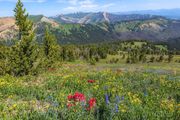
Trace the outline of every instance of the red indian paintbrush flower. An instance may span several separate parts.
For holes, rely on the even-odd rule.
[[[68,98],[67,96],[68,100],[67,107],[70,108],[73,106],[75,106],[75,102],[85,102],[86,104],[86,99],[84,94],[77,92],[73,95],[68,95]],[[87,110],[90,111],[96,104],[96,99],[95,98],[91,98],[88,102],[88,105]]]
[[[71,103],[67,103],[67,107],[69,108],[75,105]]]
[[[79,101],[77,102],[82,101],[86,101],[84,94],[77,92],[76,92],[73,97],[75,102],[76,102]]]
[[[91,110],[95,105],[96,103],[96,99],[95,98],[91,98],[88,103],[89,103],[89,108],[88,106],[87,110]]]
[[[88,80],[88,83],[95,83],[95,80]]]
[[[77,92],[73,95],[68,95],[68,97],[67,97],[69,102],[67,103],[67,107],[70,108],[76,104],[73,102],[85,102],[86,100],[85,96],[84,95],[84,94]],[[69,103],[71,101],[74,103]]]
[[[69,101],[74,100],[76,102],[81,101],[85,101],[86,99],[84,95],[84,94],[77,92],[73,95],[68,95],[68,99]]]
[[[68,95],[68,100],[70,101],[75,97],[73,95]]]

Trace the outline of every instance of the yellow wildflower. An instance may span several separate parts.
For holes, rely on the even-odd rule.
[[[13,104],[13,106],[11,107],[16,108],[17,106],[17,104]]]
[[[97,85],[96,84],[93,88],[96,90],[98,90],[99,86]]]
[[[9,111],[14,110],[17,106],[17,104],[13,104],[10,108],[9,106]]]
[[[170,111],[174,111],[175,107],[174,109],[175,106],[174,105],[174,100],[162,100],[161,103],[161,107]]]
[[[121,112],[126,112],[126,110],[125,109],[121,109]]]
[[[124,113],[125,112],[127,111],[127,107],[123,104],[120,104],[119,109],[120,107],[120,111]]]

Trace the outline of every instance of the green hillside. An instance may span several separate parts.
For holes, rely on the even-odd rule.
[[[39,22],[42,18],[44,16],[42,15],[30,15],[29,18],[31,20],[35,23]]]
[[[97,21],[96,20],[103,14],[87,14],[90,15],[92,19],[90,20],[95,20],[92,24],[88,24],[66,23],[58,23],[55,18],[49,18],[42,16],[44,15],[29,16],[29,18],[34,22],[34,26],[36,29],[36,33],[38,38],[38,42],[42,40],[42,36],[44,32],[44,28],[48,25],[53,34],[55,34],[57,39],[60,44],[83,44],[94,43],[109,42],[127,40],[144,40],[156,42],[165,42],[167,43],[169,48],[174,49],[180,49],[177,39],[180,38],[180,22],[177,20],[171,20],[160,17],[151,18],[143,20],[131,20],[111,23],[103,21],[99,22]],[[7,30],[2,31],[2,35],[0,35],[0,37],[2,36],[1,42],[4,43],[10,44],[11,40],[13,36],[8,37],[11,32],[13,33],[11,35],[17,31],[12,31],[16,28],[8,27]],[[84,16],[81,14],[69,14],[69,18],[71,16],[75,17],[76,16],[78,18]],[[3,36],[7,36],[7,37],[3,37]],[[16,35],[18,34],[13,34]]]

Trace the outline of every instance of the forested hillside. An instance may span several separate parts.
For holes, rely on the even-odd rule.
[[[180,36],[180,20],[173,20],[165,18],[165,17],[149,15],[139,15],[135,14],[125,15],[120,15],[108,13],[104,12],[104,13],[98,12],[100,13],[81,13],[62,15],[57,16],[53,17],[48,17],[41,15],[32,15],[28,18],[34,22],[33,29],[34,27],[35,31],[38,43],[41,43],[42,41],[43,34],[45,30],[45,26],[49,26],[51,32],[55,35],[57,39],[59,44],[85,44],[94,43],[109,42],[127,40],[143,40],[157,42],[166,42],[171,49],[180,49],[180,45],[175,44],[179,40],[177,40]],[[14,43],[13,40],[17,39],[17,28],[15,25],[15,21],[13,17],[6,18],[0,18],[0,39],[1,43],[9,45]]]

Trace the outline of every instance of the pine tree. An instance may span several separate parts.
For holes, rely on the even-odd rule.
[[[14,10],[15,14],[14,17],[15,15],[15,20],[16,20],[15,24],[17,25],[19,29],[19,33],[17,34],[19,34],[18,39],[21,40],[22,36],[25,35],[29,35],[32,29],[32,25],[33,25],[31,21],[29,20],[28,19],[28,14],[26,13],[26,9],[22,7],[24,7],[24,6],[22,2],[20,1],[22,0],[18,0],[18,1]]]
[[[47,62],[48,66],[50,66],[59,58],[59,54],[57,53],[61,52],[59,50],[59,46],[58,44],[55,36],[51,34],[48,28],[46,28],[45,33],[45,35],[43,43],[44,52]]]
[[[11,48],[11,53],[9,57],[10,67],[11,65],[10,73],[16,76],[21,76],[31,74],[35,74],[36,70],[35,64],[37,60],[37,56],[38,54],[37,49],[38,51],[36,44],[34,40],[34,34],[33,32],[29,34],[31,35],[21,37],[23,38],[15,45]]]
[[[1,45],[0,43],[0,75],[2,75],[6,73],[8,71],[9,67],[9,66],[6,65],[7,61],[7,56],[9,53],[8,54],[9,50],[9,47],[8,47],[4,45]]]
[[[9,60],[9,64],[10,68],[9,73],[14,75],[17,76],[27,75],[36,72],[37,64],[35,64],[37,61],[38,52],[36,51],[38,50],[36,44],[34,37],[33,26],[32,22],[28,19],[28,14],[26,14],[26,10],[23,7],[21,0],[18,0],[16,7],[14,11],[15,13],[16,25],[18,26],[19,30],[19,41],[13,46],[11,48],[10,54],[8,58]]]

